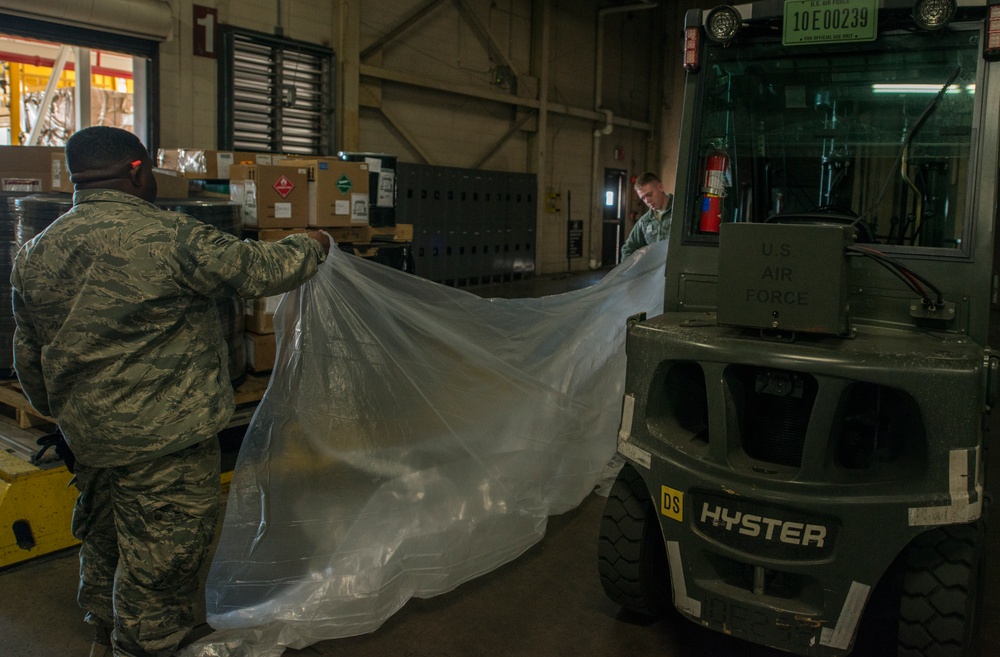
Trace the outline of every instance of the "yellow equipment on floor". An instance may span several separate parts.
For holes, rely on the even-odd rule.
[[[71,518],[77,494],[77,488],[71,484],[72,476],[63,464],[42,469],[14,455],[0,451],[0,551],[0,568],[75,545],[79,542],[71,535]]]
[[[52,460],[35,465],[36,459],[17,455],[34,449],[36,439],[56,428],[52,420],[38,414],[30,406],[14,382],[0,383],[0,569],[79,544],[71,532],[72,515],[78,492],[72,481],[73,476],[61,462]],[[267,385],[268,376],[249,376],[235,391],[236,410],[229,427],[243,426],[248,423]],[[224,495],[228,492],[232,471],[224,471],[220,481]],[[3,449],[4,437],[20,446],[16,449]]]

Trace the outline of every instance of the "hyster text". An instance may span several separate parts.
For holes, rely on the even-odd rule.
[[[794,545],[823,547],[827,532],[827,527],[820,525],[789,521],[731,510],[721,506],[704,503],[701,514],[701,523],[711,522],[715,527],[724,527],[726,531],[734,531],[750,537],[761,537],[765,540],[772,541],[776,540],[788,544]]]

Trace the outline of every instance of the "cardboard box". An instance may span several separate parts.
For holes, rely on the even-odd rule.
[[[274,154],[237,151],[229,151],[205,149],[159,149],[157,155],[157,164],[159,168],[182,172],[185,177],[198,179],[223,180],[230,178],[231,168],[234,164],[263,164],[270,165],[278,156]]]
[[[54,191],[52,185],[52,166],[54,154],[62,155],[65,150],[61,147],[33,146],[0,146],[0,191],[11,191],[46,192]]]
[[[277,164],[284,156],[280,154],[272,153],[249,152],[239,151],[234,151],[233,164],[257,164],[268,165]]]
[[[244,236],[250,239],[254,239],[259,241],[272,242],[278,241],[288,236],[295,234],[304,234],[308,231],[302,227],[295,229],[266,229],[254,231],[244,231]]]
[[[369,222],[369,201],[367,193],[350,193],[346,199],[334,199],[335,194],[323,188],[319,182],[310,182],[310,202],[309,227],[314,228],[356,226],[367,226]]]
[[[369,184],[368,164],[363,162],[348,162],[335,158],[295,158],[281,161],[307,167],[309,175],[309,205],[308,224],[309,228],[360,226],[368,226]]]
[[[157,183],[157,197],[161,199],[172,198],[187,198],[189,195],[190,180],[178,172],[154,168],[153,172]]]
[[[308,174],[306,166],[278,165],[241,165],[232,165],[230,173],[230,199],[241,205],[243,225],[250,228],[305,228],[308,224],[309,197],[308,192]]]
[[[66,162],[64,149],[59,151],[51,153],[51,171],[52,191],[71,193],[75,191],[74,186],[70,179],[70,174]]]
[[[245,305],[245,327],[247,331],[251,331],[260,334],[274,333],[273,319],[275,311],[281,298],[280,294],[279,296],[275,296],[265,297],[247,301]]]
[[[157,197],[161,199],[170,198],[188,198],[190,181],[178,172],[154,167],[153,173],[157,181]],[[71,193],[75,191],[66,163],[64,152],[60,150],[60,152],[51,154],[51,171],[52,191]]]
[[[334,227],[329,229],[329,233],[337,243],[376,243],[408,242],[413,240],[413,224],[398,224],[394,226],[383,226],[375,227],[371,226],[343,227]]]
[[[276,337],[273,333],[269,334],[260,334],[245,332],[244,337],[246,347],[248,371],[256,372],[265,372],[273,369],[276,356]]]

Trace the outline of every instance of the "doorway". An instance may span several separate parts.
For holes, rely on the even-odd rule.
[[[156,31],[154,38],[129,34],[111,34],[91,29],[6,14],[0,8],[0,146],[63,146],[68,136],[80,128],[92,125],[108,125],[133,131],[154,154],[158,133],[156,93],[158,75],[157,52],[162,33],[169,25],[139,21],[129,29]]]
[[[602,266],[608,268],[616,266],[619,261],[621,246],[625,238],[626,194],[628,190],[627,171],[607,168],[604,174],[604,183],[602,197]]]

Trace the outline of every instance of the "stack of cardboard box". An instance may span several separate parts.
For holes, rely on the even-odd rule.
[[[368,164],[343,162],[335,158],[302,158],[269,154],[193,149],[161,149],[158,154],[158,166],[177,170],[181,176],[228,181],[229,198],[239,204],[246,236],[266,241],[277,241],[291,234],[304,232],[310,229],[368,225]],[[245,335],[248,369],[256,373],[267,372],[273,368],[276,351],[273,316],[279,297],[271,297],[248,302]]]
[[[29,146],[0,146],[0,191],[41,193],[63,191],[59,188],[63,179],[68,183],[68,175],[65,170],[64,151],[63,147]]]
[[[270,153],[181,148],[160,149],[157,154],[157,167],[177,171],[189,178],[203,180],[229,180],[231,171],[231,166],[235,164],[272,164],[273,160],[281,156]]]
[[[75,190],[66,164],[64,147],[30,146],[0,146],[0,191],[16,191],[36,193],[61,193],[72,194]],[[160,197],[180,198],[188,196],[189,181],[180,177],[176,172],[154,169],[158,184]]]
[[[241,204],[245,228],[254,232],[257,239],[268,241],[279,240],[292,233],[315,229],[368,224],[368,173],[366,164],[342,162],[336,159],[320,158],[308,159],[280,159],[269,165],[232,165],[230,172],[230,198]],[[273,317],[278,298],[265,298],[247,304],[246,340],[248,368],[255,373],[272,370],[276,351]]]
[[[159,149],[157,159],[158,167],[176,171],[183,177],[228,181],[230,198],[241,205],[245,228],[256,231],[368,226],[368,164],[364,162],[346,162],[337,158],[311,157],[230,151],[194,149]]]
[[[235,164],[229,170],[229,186],[230,198],[241,206],[244,229],[250,231],[250,236],[267,241],[276,241],[290,234],[305,231],[308,225],[308,172],[306,167],[287,164]],[[276,344],[273,325],[273,316],[279,297],[269,297],[249,301],[246,305],[247,312],[245,337],[248,370],[257,373],[268,372],[273,368],[276,352]]]
[[[255,299],[246,303],[246,316],[244,340],[246,345],[247,367],[249,371],[256,373],[268,372],[273,369],[276,353],[276,341],[273,322],[274,313],[281,297],[275,296]]]
[[[241,206],[244,227],[252,230],[269,229],[305,229],[308,225],[308,168],[284,165],[240,164],[230,167],[229,188],[230,198]]]
[[[325,228],[367,226],[369,222],[369,176],[367,163],[342,161],[336,158],[291,158],[279,160],[277,164],[306,169],[308,183],[307,228]]]
[[[160,198],[183,198],[201,191],[200,181],[217,181],[228,185],[229,198],[240,204],[244,227],[249,237],[275,242],[288,235],[314,229],[333,229],[346,234],[368,229],[369,176],[368,163],[343,161],[338,158],[306,157],[235,151],[172,148],[158,150],[155,170]],[[73,193],[74,189],[66,165],[64,148],[57,147],[0,146],[0,190],[12,191]],[[279,297],[270,297],[247,303],[246,334],[248,369],[253,372],[266,372],[272,370],[276,351],[273,316]],[[339,242],[346,240],[335,234]]]

